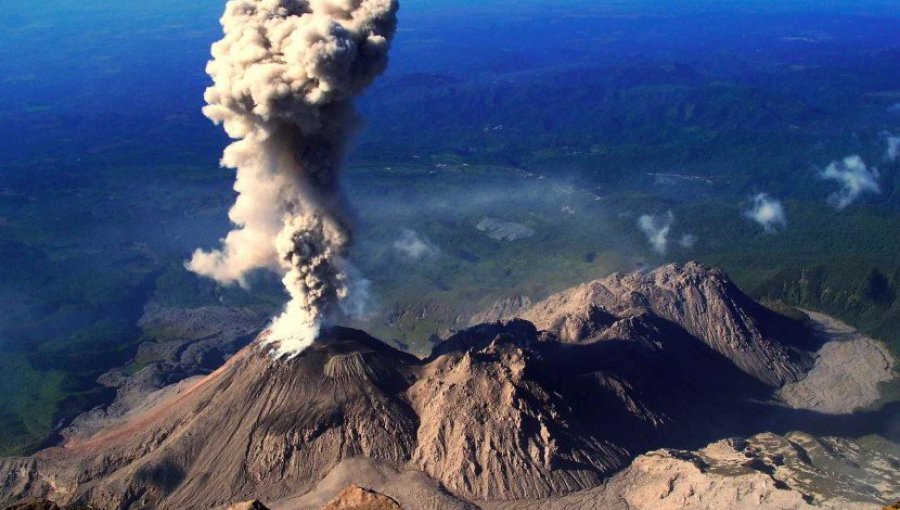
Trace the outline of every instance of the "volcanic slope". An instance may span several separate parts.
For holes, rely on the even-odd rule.
[[[800,336],[781,343],[780,334],[802,334],[802,328],[754,303],[735,288],[721,272],[690,264],[684,268],[669,266],[649,275],[615,276],[643,292],[610,293],[613,297],[562,300],[555,296],[528,311],[546,332],[523,320],[484,324],[462,331],[438,345],[425,361],[398,351],[360,331],[334,327],[294,360],[274,360],[256,343],[239,352],[216,371],[194,385],[89,436],[69,436],[65,443],[25,458],[0,460],[0,501],[38,495],[62,504],[83,503],[99,508],[211,508],[245,500],[286,501],[320,489],[322,479],[354,481],[346,472],[347,463],[361,459],[379,465],[378,473],[408,473],[431,504],[410,500],[410,492],[389,495],[406,508],[468,508],[466,501],[536,501],[596,489],[640,454],[659,447],[696,448],[726,437],[765,431],[753,416],[792,417],[790,408],[762,402],[772,395],[777,381],[799,378],[808,362]],[[574,289],[577,296],[594,296],[593,287]],[[679,308],[678,299],[693,300]]]

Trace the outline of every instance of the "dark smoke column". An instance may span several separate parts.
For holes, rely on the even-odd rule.
[[[228,215],[236,227],[223,239],[220,251],[196,251],[186,267],[225,284],[245,284],[246,273],[262,267],[280,272],[291,299],[284,312],[272,322],[269,338],[279,355],[297,355],[315,339],[321,325],[350,294],[349,267],[346,256],[351,237],[341,207],[339,172],[347,142],[355,120],[352,101],[385,70],[390,42],[396,27],[397,0],[230,0],[221,21],[225,36],[211,47],[213,59],[206,68],[215,83],[205,91],[204,115],[222,125],[235,141],[225,151],[221,164],[237,170],[235,189],[239,195]]]

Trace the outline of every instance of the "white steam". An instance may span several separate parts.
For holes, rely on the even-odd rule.
[[[415,261],[427,258],[436,258],[440,253],[440,249],[429,240],[415,231],[410,229],[403,229],[400,236],[394,241],[393,246],[394,250],[411,261]]]
[[[221,164],[237,170],[235,189],[240,195],[228,214],[235,227],[223,240],[219,251],[196,251],[186,267],[225,284],[245,284],[248,272],[262,267],[280,272],[291,299],[282,315],[273,320],[267,341],[276,346],[275,355],[296,355],[315,340],[322,322],[333,316],[357,285],[349,281],[353,270],[346,259],[351,237],[343,209],[338,175],[346,145],[356,123],[352,102],[386,67],[389,44],[396,27],[397,0],[230,0],[221,19],[225,36],[212,46],[212,59],[206,68],[214,83],[206,90],[204,114],[237,140],[226,149]]]
[[[751,208],[745,212],[745,216],[760,225],[767,233],[774,233],[780,228],[786,227],[787,223],[787,219],[783,205],[779,200],[771,198],[767,193],[759,193],[753,197],[753,204]]]
[[[638,226],[645,235],[648,242],[654,250],[660,254],[665,254],[668,246],[668,238],[674,223],[674,214],[670,211],[663,215],[643,215],[638,218]]]
[[[878,181],[880,176],[877,169],[866,165],[860,156],[855,155],[847,157],[840,161],[833,161],[818,175],[823,179],[835,181],[841,185],[841,189],[828,196],[828,203],[840,211],[853,203],[861,195],[866,192],[878,194],[881,190]]]

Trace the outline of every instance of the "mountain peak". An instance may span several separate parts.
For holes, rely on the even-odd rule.
[[[258,342],[245,348],[204,379],[94,435],[76,438],[27,459],[0,460],[0,468],[11,476],[0,494],[46,496],[103,507],[210,508],[263,495],[268,502],[306,493],[338,466],[358,458],[419,473],[461,499],[494,501],[550,498],[598,486],[640,453],[674,443],[701,444],[745,430],[748,413],[760,414],[754,403],[772,396],[774,386],[804,373],[803,352],[777,335],[778,317],[740,292],[722,272],[691,263],[682,266],[670,265],[651,272],[612,275],[554,295],[526,310],[523,318],[478,325],[449,337],[425,361],[393,348],[362,331],[340,327],[324,328],[318,341],[293,359],[274,359]],[[698,412],[710,419],[695,421]]]
[[[737,288],[724,271],[713,269],[695,262],[689,262],[683,265],[670,264],[648,272],[618,273],[554,294],[519,315],[541,329],[551,332],[568,342],[582,342],[600,338],[616,320],[643,315],[651,315],[681,328],[730,360],[745,373],[772,387],[778,387],[788,382],[797,381],[811,364],[813,359],[795,344],[799,341],[781,333],[790,329],[789,320],[761,306]]]

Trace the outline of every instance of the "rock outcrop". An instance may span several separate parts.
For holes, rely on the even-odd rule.
[[[270,502],[269,506],[275,510],[318,510],[337,498],[349,485],[355,485],[369,489],[392,499],[402,508],[408,510],[479,510],[478,506],[465,501],[449,493],[436,481],[413,467],[397,467],[384,462],[366,458],[358,457],[342,461],[310,491],[304,494],[298,494]]]
[[[784,436],[767,433],[744,439],[731,439],[718,441],[696,451],[672,450],[653,451],[639,457],[625,470],[611,478],[602,486],[587,491],[549,500],[485,503],[483,510],[688,510],[728,509],[743,510],[809,510],[820,509],[845,510],[871,510],[900,497],[900,461],[895,448],[893,453],[882,451],[883,444],[866,448],[849,441],[831,438],[822,439],[801,433],[791,433]]]
[[[261,502],[257,500],[253,500],[249,501],[242,502],[228,506],[226,510],[271,510]]]
[[[334,499],[322,508],[322,510],[403,510],[397,502],[386,496],[373,491],[368,490],[355,485],[350,485],[344,490]]]

